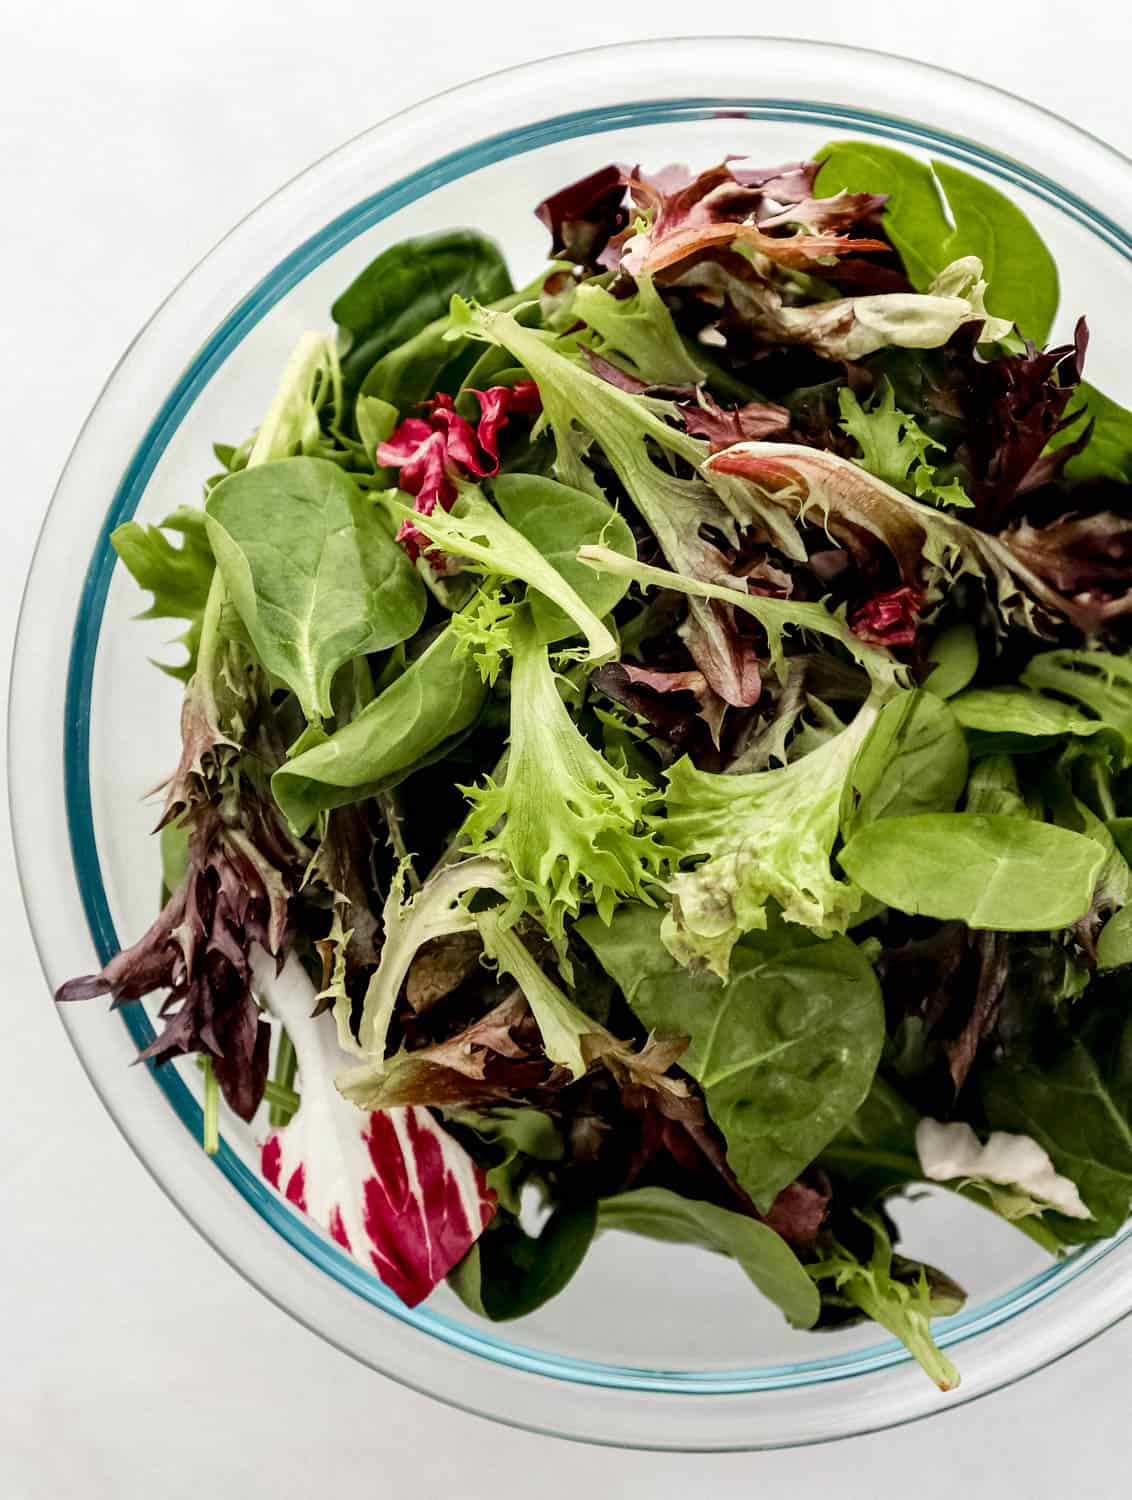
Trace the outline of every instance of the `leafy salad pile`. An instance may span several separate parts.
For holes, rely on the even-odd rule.
[[[964,1299],[945,1272],[898,1254],[890,1199],[932,1181],[1004,1217],[1052,1253],[1112,1234],[1132,1200],[1132,416],[1083,380],[1088,330],[1045,348],[1059,296],[1052,258],[1021,211],[983,181],[876,146],[845,141],[808,162],[760,172],[733,158],[703,173],[605,167],[537,207],[553,239],[550,265],[516,291],[497,245],[471,230],[408,240],[382,252],[333,304],[337,335],[303,337],[256,432],[239,446],[220,446],[202,507],[115,531],[117,554],[153,599],[148,616],[184,621],[182,756],[166,788],[161,830],[166,904],[141,940],[59,998],[162,996],[153,1061],[200,1054],[206,1149],[217,1149],[219,1096],[244,1121],[265,1107],[261,1166],[267,1179],[412,1305],[445,1278],[469,1307],[492,1320],[526,1315],[567,1284],[597,1231],[623,1230],[724,1253],[802,1329],[870,1317],[901,1339],[943,1388],[958,1379],[929,1325]]]

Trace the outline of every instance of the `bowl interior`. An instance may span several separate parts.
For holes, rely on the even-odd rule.
[[[361,201],[341,203],[341,213],[283,262],[248,275],[245,299],[206,340],[174,389],[151,392],[158,415],[113,498],[87,576],[71,653],[67,692],[66,793],[71,845],[86,916],[101,960],[140,933],[153,917],[159,881],[153,805],[142,798],[176,763],[179,684],[151,669],[146,658],[174,659],[167,622],[134,620],[142,601],[132,580],[114,567],[107,534],[129,516],[155,523],[180,504],[198,504],[202,479],[213,471],[212,442],[239,442],[256,425],[292,344],[306,328],[327,328],[332,299],[379,250],[405,236],[463,224],[483,229],[503,243],[517,285],[543,261],[547,237],[530,210],[546,193],[612,159],[655,168],[675,160],[703,167],[733,152],[766,164],[805,157],[831,138],[872,137],[955,163],[990,179],[1021,203],[1051,247],[1061,270],[1062,301],[1053,339],[1068,338],[1079,312],[1093,315],[1089,378],[1119,400],[1132,401],[1132,382],[1120,345],[1132,306],[1129,243],[1121,231],[1071,194],[1037,174],[959,139],[868,112],[793,100],[663,100],[561,116],[452,151],[424,170]],[[313,1264],[358,1295],[356,1317],[381,1322],[391,1315],[434,1337],[502,1363],[577,1382],[642,1390],[735,1392],[821,1383],[905,1361],[904,1350],[869,1327],[815,1336],[791,1331],[726,1259],[619,1235],[603,1236],[566,1293],[513,1329],[482,1325],[444,1287],[412,1313],[265,1186],[255,1168],[258,1123],[248,1128],[228,1118],[217,1164],[235,1193]],[[960,1342],[1041,1297],[1088,1257],[1055,1268],[1028,1240],[992,1216],[948,1195],[930,1193],[896,1208],[908,1249],[952,1273],[970,1291],[969,1309],[941,1326],[942,1343]],[[199,1136],[196,1069],[122,1073],[121,1088],[159,1090],[188,1131]],[[153,1035],[143,1009],[129,1006],[101,1025],[124,1026],[135,1044]]]

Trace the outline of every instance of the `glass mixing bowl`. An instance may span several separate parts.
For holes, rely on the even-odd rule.
[[[328,324],[330,300],[379,249],[407,235],[466,223],[489,231],[506,247],[517,284],[544,259],[547,237],[530,210],[549,191],[608,161],[708,164],[735,152],[767,164],[803,157],[832,137],[868,137],[959,164],[1012,195],[1037,224],[1062,268],[1061,338],[1081,311],[1093,315],[1090,378],[1120,400],[1132,402],[1126,343],[1132,292],[1132,164],[1099,142],[1029,104],[959,76],[876,53],[795,41],[731,38],[634,44],[555,58],[475,82],[414,107],[334,152],[253,212],[181,284],[133,343],[90,416],[59,485],[39,544],[26,596],[13,681],[11,779],[14,830],[28,907],[50,985],[96,968],[152,920],[159,876],[153,809],[140,799],[176,762],[179,687],[148,665],[169,633],[162,622],[135,623],[139,592],[115,567],[108,532],[131,515],[151,522],[199,495],[214,440],[239,441],[255,425],[297,335]],[[604,1235],[565,1294],[517,1326],[477,1322],[444,1288],[412,1311],[267,1188],[255,1169],[254,1132],[229,1119],[217,1158],[202,1154],[196,1068],[130,1069],[136,1047],[153,1035],[144,1009],[83,1005],[60,1014],[94,1085],[145,1166],[203,1235],[257,1287],[310,1328],[375,1369],[444,1400],[508,1422],[590,1441],[678,1449],[752,1448],[810,1442],[888,1426],[954,1406],[1049,1363],[1132,1308],[1132,1251],[1127,1235],[1055,1265],[1004,1223],[956,1198],[930,1194],[899,1209],[908,1249],[943,1266],[970,1289],[968,1309],[938,1326],[964,1381],[958,1392],[942,1397],[896,1344],[872,1327],[814,1335],[791,1331],[726,1259],[619,1235]]]

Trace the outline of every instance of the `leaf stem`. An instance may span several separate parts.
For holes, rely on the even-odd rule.
[[[270,1103],[269,1122],[272,1127],[284,1125],[297,1106],[297,1097],[292,1090],[297,1068],[297,1061],[294,1047],[288,1032],[281,1028],[278,1042],[274,1069],[271,1081],[267,1087],[285,1091],[288,1096],[295,1099],[294,1105],[284,1104],[277,1099],[272,1099],[266,1089],[265,1094]]]
[[[204,1057],[203,1064],[203,1097],[202,1142],[205,1153],[213,1157],[218,1152],[219,1146],[219,1126],[218,1122],[219,1104],[219,1085],[210,1061]]]
[[[302,1099],[298,1092],[273,1079],[269,1079],[265,1086],[264,1097],[272,1107],[272,1113],[278,1110],[282,1117],[279,1124],[286,1124],[289,1118],[298,1111]]]

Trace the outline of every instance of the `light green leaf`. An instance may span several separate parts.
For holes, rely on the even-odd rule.
[[[1008,816],[967,813],[944,813],[882,819],[858,831],[839,854],[842,867],[863,890],[897,910],[947,920],[961,920],[976,928],[1017,932],[1054,930],[1071,924],[1087,912],[1106,853],[1093,839],[1058,827]]]
[[[425,612],[425,591],[404,552],[393,540],[370,503],[344,471],[323,459],[295,458],[251,467],[227,477],[211,492],[206,509],[209,539],[226,586],[262,663],[294,691],[309,719],[331,714],[330,683],[337,669],[355,657],[388,648],[416,632]]]
[[[959,623],[944,630],[933,640],[928,650],[927,659],[933,669],[923,683],[924,688],[942,699],[950,699],[969,685],[978,668],[979,658],[977,638],[974,627],[966,623]]]
[[[883,223],[915,286],[925,289],[939,272],[958,257],[974,255],[982,261],[989,286],[988,303],[992,312],[1017,324],[1023,334],[1041,345],[1047,338],[1060,297],[1056,264],[1037,231],[1013,201],[988,183],[945,162],[933,161],[930,166],[891,147],[860,141],[839,141],[826,146],[816,156],[823,163],[814,190],[824,196],[843,189],[888,194]]]
[[[616,638],[547,558],[472,487],[464,487],[449,512],[439,507],[426,517],[397,502],[388,502],[395,515],[408,520],[444,551],[473,562],[487,575],[525,582],[565,615],[585,637],[591,661],[610,657],[616,650]]]
[[[878,818],[953,811],[967,782],[968,754],[962,729],[946,704],[932,693],[920,690],[900,695],[883,707],[858,754],[846,785],[841,814],[842,834],[846,839]]]
[[[187,659],[180,665],[158,665],[169,674],[187,682],[194,671],[202,621],[215,567],[205,528],[204,512],[181,506],[156,526],[127,521],[115,529],[109,538],[119,558],[142,588],[152,592],[152,605],[138,617],[186,620],[188,628],[177,640],[187,651]],[[181,537],[180,545],[175,545],[164,533],[170,532]]]
[[[545,477],[517,473],[499,476],[492,484],[492,494],[503,516],[567,582],[596,617],[604,618],[624,596],[629,582],[611,575],[597,575],[577,559],[577,552],[583,545],[600,543],[627,557],[635,557],[636,547],[630,527],[603,497],[572,488]],[[527,599],[541,639],[549,643],[573,633],[569,615],[536,590]]]

